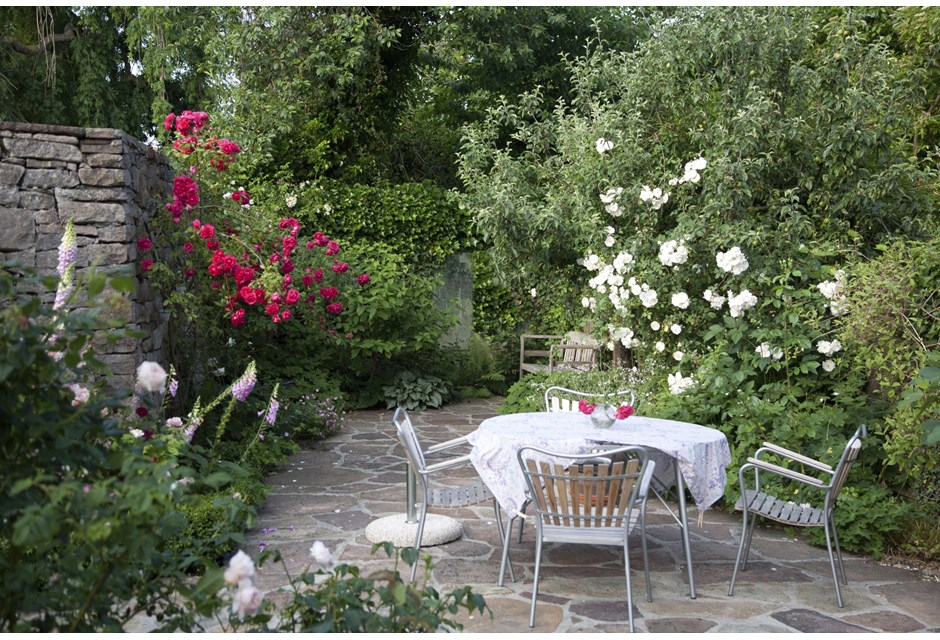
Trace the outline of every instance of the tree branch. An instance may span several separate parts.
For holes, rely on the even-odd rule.
[[[70,41],[76,38],[79,34],[78,29],[70,23],[65,26],[63,33],[59,34],[53,34],[44,41],[34,44],[27,44],[12,36],[4,36],[0,39],[0,43],[22,54],[37,57],[43,54],[50,44]]]

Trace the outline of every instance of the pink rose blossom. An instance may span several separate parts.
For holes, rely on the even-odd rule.
[[[357,277],[357,280],[358,284],[363,285],[367,284],[371,281],[371,277],[368,273],[364,273]]]

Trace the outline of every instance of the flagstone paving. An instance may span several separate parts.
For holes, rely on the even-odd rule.
[[[689,514],[697,598],[691,600],[678,528],[661,506],[651,501],[648,529],[653,602],[645,601],[639,544],[631,544],[637,632],[940,632],[940,583],[921,580],[915,572],[883,565],[870,558],[844,555],[850,585],[842,587],[846,608],[838,608],[825,549],[813,547],[781,528],[757,529],[748,570],[740,575],[732,598],[727,593],[741,528],[740,516],[718,507],[706,511],[702,527],[695,523],[697,512]],[[261,547],[280,550],[291,576],[297,576],[310,565],[309,548],[316,539],[325,543],[342,562],[357,564],[366,572],[392,565],[381,551],[373,557],[364,529],[372,520],[405,511],[405,474],[403,453],[395,437],[390,411],[370,410],[349,413],[342,433],[295,454],[285,467],[268,479],[273,488],[255,526],[249,533],[247,552],[255,557]],[[467,632],[525,632],[527,627],[534,560],[534,534],[529,523],[521,543],[513,539],[512,558],[517,580],[496,586],[500,557],[499,538],[491,502],[468,507],[435,511],[461,520],[464,536],[453,542],[421,550],[432,557],[434,566],[427,578],[441,593],[467,584],[484,597],[492,613],[459,616]],[[623,632],[628,630],[622,552],[612,548],[580,545],[546,545],[534,632]],[[424,447],[473,431],[483,419],[496,415],[501,398],[462,401],[437,410],[410,413]],[[258,586],[272,599],[282,599],[273,592],[290,588],[284,567],[269,562],[258,570]],[[475,477],[469,464],[452,482]]]

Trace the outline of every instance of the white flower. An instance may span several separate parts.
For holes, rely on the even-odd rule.
[[[583,297],[581,302],[583,307],[588,308],[593,311],[596,307],[596,299],[592,297],[588,298],[589,297]]]
[[[614,146],[613,141],[605,140],[602,136],[596,140],[595,145],[596,151],[601,154],[611,150]]]
[[[707,164],[704,158],[700,157],[685,164],[684,169],[684,175],[676,181],[679,183],[689,182],[698,183],[700,179],[700,171],[704,170]]]
[[[644,307],[651,308],[656,305],[658,301],[658,297],[656,291],[648,288],[645,290],[641,290],[638,294],[642,303]]]
[[[129,433],[135,437],[140,438],[144,437],[144,433],[143,431],[139,429],[134,428],[129,430]]]
[[[535,298],[537,295],[537,290],[536,288],[532,288],[531,290],[530,288],[530,294],[532,298]]]
[[[670,330],[673,334],[678,335],[681,333],[682,329],[681,325],[675,324],[670,325]]]
[[[844,293],[845,275],[845,271],[840,269],[836,271],[834,280],[830,281],[825,281],[817,285],[817,287],[821,294],[830,301],[830,310],[834,316],[842,315],[848,311],[848,302]]]
[[[673,357],[676,361],[680,361],[681,362],[684,356],[683,352],[679,351],[677,351],[673,353]]]
[[[769,344],[765,342],[760,344],[759,346],[755,348],[755,352],[759,353],[762,358],[769,358],[771,355],[771,348]]]
[[[620,217],[623,213],[618,203],[615,202],[605,205],[605,211],[610,215],[614,217]]]
[[[618,200],[623,191],[623,187],[616,187],[618,188],[611,187],[605,193],[600,195],[601,201],[605,204],[609,204],[613,203]]]
[[[664,351],[665,347],[665,345],[662,341],[658,341],[655,345],[656,350],[660,352]]]
[[[739,275],[748,269],[749,263],[739,247],[735,246],[725,253],[718,252],[716,256],[717,265],[725,272],[729,272],[735,275]]]
[[[170,427],[183,428],[183,422],[182,418],[178,417],[172,417],[166,420],[166,426]]]
[[[659,250],[659,260],[665,266],[671,266],[683,264],[688,260],[689,255],[688,250],[681,241],[670,240],[661,244]]]
[[[611,226],[607,226],[606,228],[606,232],[609,234],[613,234],[617,231],[616,230],[615,228]]]
[[[224,574],[225,582],[231,585],[236,585],[244,579],[252,579],[255,575],[255,568],[252,560],[244,551],[240,550],[229,560],[229,565]]]
[[[592,271],[600,269],[603,263],[599,256],[595,254],[589,254],[584,263],[584,267],[589,270]]]
[[[660,323],[657,321],[652,321],[650,325],[651,329],[654,331],[659,331],[661,327]]]
[[[669,200],[669,192],[663,193],[660,188],[651,189],[648,185],[643,185],[640,195],[641,202],[649,202],[653,209],[657,210]]]
[[[746,289],[741,291],[738,295],[734,296],[730,290],[728,293],[728,298],[729,310],[731,317],[742,317],[746,310],[756,305],[758,299]]]
[[[337,563],[336,558],[332,555],[327,547],[320,541],[315,541],[310,549],[310,554],[316,564],[327,570],[332,569]]]
[[[285,203],[288,208],[293,208],[297,203],[297,196],[292,194],[285,197]]]
[[[73,392],[74,396],[72,402],[72,406],[79,406],[87,402],[90,397],[90,390],[77,384],[72,383],[65,386]]]
[[[668,374],[668,385],[669,389],[672,394],[680,394],[695,384],[693,378],[683,378],[681,372],[677,372],[674,374]]]
[[[828,359],[822,362],[822,367],[826,372],[830,372],[834,370],[835,365],[834,360]]]
[[[627,252],[621,252],[614,258],[613,265],[614,269],[619,273],[623,273],[634,260],[632,255]]]
[[[164,393],[167,374],[163,368],[158,363],[150,361],[144,361],[139,366],[137,370],[137,385],[148,392],[153,392]]]
[[[779,360],[783,357],[784,353],[782,349],[778,347],[775,347],[772,352],[771,356],[773,360]]]
[[[634,343],[634,333],[630,328],[624,327],[616,328],[611,326],[609,329],[613,340],[619,340],[625,348],[631,348]]]
[[[842,349],[842,345],[838,340],[834,340],[831,342],[821,340],[817,344],[817,348],[818,352],[829,357]]]
[[[688,295],[684,292],[680,292],[672,295],[671,300],[672,305],[680,309],[687,309],[690,303]]]
[[[696,171],[700,171],[704,170],[707,166],[707,161],[701,156],[684,165],[686,171],[692,170]]]
[[[607,236],[604,242],[605,246],[610,247],[608,248],[613,247],[616,242],[616,239],[612,236]]]
[[[232,607],[232,613],[241,618],[252,616],[258,612],[261,604],[263,595],[254,585],[248,584],[238,590],[233,600]]]

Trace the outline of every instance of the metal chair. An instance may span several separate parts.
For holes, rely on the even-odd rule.
[[[596,394],[578,391],[558,386],[552,386],[547,389],[544,395],[546,411],[551,412],[579,412],[578,401],[584,399],[594,399],[601,398],[623,404],[627,404],[635,407],[636,398],[634,392],[627,390],[623,390],[607,394]],[[629,402],[624,401],[629,395]]]
[[[743,525],[741,541],[728,593],[732,596],[739,568],[745,572],[757,515],[791,526],[800,527],[820,527],[824,529],[839,608],[844,607],[835,561],[837,557],[843,583],[848,584],[834,521],[836,501],[853,463],[858,457],[867,429],[865,425],[861,425],[849,440],[835,469],[828,465],[766,441],[739,471],[741,494],[735,508],[743,511]],[[766,494],[760,488],[760,473],[770,474],[820,490],[823,495],[821,506],[801,505]],[[763,454],[772,454],[802,466],[810,475],[760,459]],[[753,489],[746,486],[745,474],[753,469]]]
[[[622,447],[609,451],[618,458],[613,464],[597,463],[591,454],[579,455],[560,454],[533,447],[523,447],[517,454],[535,509],[537,538],[533,590],[529,626],[534,626],[543,543],[548,542],[606,545],[621,545],[624,551],[629,629],[634,632],[633,602],[629,552],[629,532],[639,523],[641,533],[645,531],[646,505],[655,462],[649,461],[646,450],[641,447]],[[641,538],[648,601],[652,601],[646,540],[644,532]],[[508,549],[508,535],[504,542],[504,558]]]
[[[418,527],[414,547],[416,552],[420,552],[421,544],[428,507],[461,507],[489,500],[493,501],[501,543],[505,538],[499,504],[482,480],[457,487],[430,487],[428,479],[430,475],[457,467],[470,461],[470,454],[455,457],[428,465],[424,456],[445,451],[468,442],[466,436],[457,438],[432,446],[425,450],[421,447],[407,411],[402,407],[397,407],[392,420],[411,467],[412,471],[420,486]],[[418,564],[417,559],[412,568],[410,581],[415,581]],[[514,575],[510,565],[510,577],[514,581]]]

